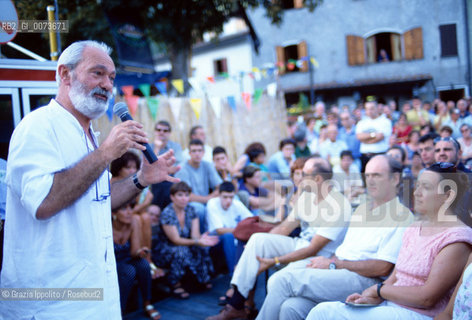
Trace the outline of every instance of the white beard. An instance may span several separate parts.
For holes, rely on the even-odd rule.
[[[71,88],[69,92],[69,97],[76,110],[85,116],[90,119],[96,119],[103,115],[107,110],[109,101],[113,94],[98,87],[91,90],[87,93],[85,85],[78,80],[74,79],[73,78]],[[93,94],[97,93],[108,96],[106,101],[95,98]]]

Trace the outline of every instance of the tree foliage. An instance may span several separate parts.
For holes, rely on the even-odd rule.
[[[108,11],[119,12],[123,15],[132,17],[140,21],[150,39],[166,50],[173,67],[173,76],[178,78],[187,79],[188,71],[188,62],[192,45],[201,40],[205,32],[222,33],[224,23],[237,12],[239,8],[248,9],[263,6],[266,11],[266,15],[273,24],[280,24],[283,19],[283,0],[140,0],[125,2],[121,0],[58,0],[59,14],[60,19],[69,21],[70,32],[62,35],[63,48],[76,40],[85,39],[92,39],[104,41],[113,46],[113,42],[108,23],[103,12]],[[17,0],[15,3],[21,20],[32,19],[46,19],[46,6],[53,2],[49,0]],[[311,12],[324,0],[304,0],[304,4]],[[43,41],[42,45],[48,45],[48,41]],[[43,34],[44,39],[49,35]]]

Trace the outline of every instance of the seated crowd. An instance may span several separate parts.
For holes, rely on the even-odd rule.
[[[224,147],[207,145],[204,127],[198,126],[191,128],[188,148],[183,151],[179,144],[170,140],[171,126],[167,121],[156,122],[154,146],[157,155],[173,148],[177,159],[174,175],[181,181],[174,184],[164,182],[146,189],[135,199],[113,212],[113,231],[122,307],[124,311],[132,286],[137,283],[145,309],[151,319],[157,314],[151,303],[151,291],[154,281],[165,281],[172,295],[181,299],[189,298],[189,280],[204,290],[212,290],[211,279],[217,272],[228,272],[231,277],[226,294],[214,302],[224,306],[219,314],[206,318],[211,320],[232,319],[471,319],[472,307],[470,302],[472,274],[472,186],[472,106],[469,100],[424,102],[415,97],[397,110],[394,100],[387,104],[370,101],[355,108],[332,106],[327,113],[323,102],[317,102],[314,112],[303,121],[289,123],[289,135],[279,143],[279,152],[268,156],[262,142],[251,143],[233,165]],[[141,159],[131,151],[111,164],[112,183],[136,173]],[[260,310],[256,310],[254,300],[256,278],[268,269],[272,273],[267,283],[267,294]],[[257,226],[245,221],[259,221]]]

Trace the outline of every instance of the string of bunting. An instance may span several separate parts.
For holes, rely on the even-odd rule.
[[[241,72],[237,75],[230,76],[227,72],[220,73],[218,78],[228,79],[232,78],[238,80],[246,76],[258,81],[263,78],[267,78],[285,71],[285,69],[292,70],[296,67],[302,68],[304,61],[309,61],[315,68],[319,68],[319,64],[315,58],[306,56],[297,60],[293,59],[288,59],[287,63],[279,62],[272,64],[265,64],[264,68],[253,67],[249,72]],[[158,111],[160,102],[158,96],[151,96],[151,84],[140,84],[138,87],[147,103],[151,116],[155,121]],[[131,85],[121,87],[125,100],[128,105],[131,115],[135,116],[137,110],[140,97],[133,94],[135,88]],[[247,92],[242,92],[238,99],[243,101],[248,111],[250,111],[253,104],[257,104],[262,96],[264,90],[258,87],[252,95]],[[197,119],[201,117],[202,99],[198,98],[191,98],[190,103],[191,107]],[[167,96],[167,78],[154,83],[155,88],[164,96]],[[211,97],[210,100],[214,111],[218,117],[221,112],[221,103],[220,105],[221,98],[217,97]],[[170,84],[182,95],[184,92],[184,81],[181,79],[173,79]],[[237,101],[235,96],[229,96],[225,98],[232,111],[236,111]],[[276,83],[270,83],[266,88],[268,96],[276,97]],[[113,116],[112,107],[114,104],[114,99],[111,100],[106,114],[111,122]],[[188,82],[197,92],[201,93],[201,86],[193,80]],[[206,80],[211,83],[217,82],[214,76],[207,76]]]
[[[243,101],[248,111],[251,111],[252,105],[258,103],[265,89],[259,88],[252,94],[248,92],[242,92],[240,97],[233,96],[221,97],[209,97],[210,104],[214,111],[216,116],[219,118],[221,114],[221,100],[224,99],[234,112],[237,108],[237,101]],[[137,87],[142,93],[146,102],[153,120],[155,121],[156,119],[161,98],[158,96],[150,96],[150,84],[142,84]],[[133,94],[134,88],[131,84],[130,86],[122,86],[121,89],[124,94],[124,98],[129,108],[130,114],[134,117],[137,111],[139,102],[142,98]],[[190,98],[189,100],[191,108],[198,120],[200,118],[203,98]],[[172,99],[171,107],[176,111],[175,115],[177,119],[179,114],[175,108],[179,103],[179,110],[181,106],[180,98],[168,98],[170,104]],[[276,83],[271,83],[266,88],[268,96],[276,97]],[[112,121],[113,115],[113,107],[115,99],[112,98],[106,113],[109,121]]]

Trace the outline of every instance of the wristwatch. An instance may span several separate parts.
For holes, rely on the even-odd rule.
[[[132,176],[132,177],[134,185],[140,190],[142,190],[146,188],[147,187],[145,187],[140,184],[136,173]]]
[[[274,257],[275,265],[277,267],[279,267],[281,264],[278,257]]]
[[[332,261],[331,263],[330,261],[329,268],[331,270],[335,270],[337,267],[334,261]]]
[[[376,137],[376,133],[375,132],[371,132],[370,135],[371,138],[375,138]]]
[[[378,297],[382,299],[382,300],[386,300],[381,296],[381,292],[380,291],[382,287],[384,284],[385,283],[380,282],[382,283],[378,283],[377,286],[377,293]]]

